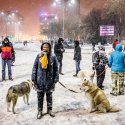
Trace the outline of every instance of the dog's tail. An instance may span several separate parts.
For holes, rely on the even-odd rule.
[[[6,101],[7,103],[11,103],[12,96],[13,90],[13,89],[14,88],[10,87],[6,96]]]
[[[112,106],[111,108],[110,106],[109,112],[118,112],[122,109],[120,109],[114,106]]]

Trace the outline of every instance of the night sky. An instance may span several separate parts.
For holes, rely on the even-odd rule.
[[[43,10],[48,12],[49,13],[56,13],[57,10],[53,9],[51,6],[54,0],[0,0],[0,11],[11,11],[18,10],[20,14],[24,17],[24,32],[27,34],[34,35],[38,34],[39,30],[39,16],[41,11],[43,11]],[[100,4],[101,5],[103,5],[103,3],[107,0],[81,0],[81,13],[84,14],[88,13],[92,8],[96,7],[101,8]]]

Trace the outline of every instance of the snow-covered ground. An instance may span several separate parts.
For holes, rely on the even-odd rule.
[[[55,125],[125,125],[125,96],[120,96],[114,97],[109,94],[111,90],[111,76],[110,69],[107,69],[106,77],[104,82],[105,90],[104,90],[107,96],[110,101],[111,105],[115,105],[121,109],[121,111],[117,113],[109,113],[103,114],[89,113],[88,114],[86,109],[90,106],[89,105],[88,101],[85,96],[84,93],[78,93],[78,94],[70,92],[65,89],[58,83],[56,84],[56,88],[54,93],[53,94],[53,110],[56,114],[56,118],[52,118],[48,115],[45,115],[41,120],[37,120],[36,118],[37,110],[37,98],[36,91],[32,90],[30,96],[30,104],[28,107],[25,103],[24,105],[23,99],[22,97],[18,98],[18,101],[15,109],[17,113],[16,115],[12,114],[12,112],[7,112],[6,109],[6,104],[5,99],[8,88],[12,85],[21,83],[21,82],[31,78],[31,75],[33,64],[37,54],[40,52],[40,44],[38,43],[30,43],[32,44],[28,44],[28,46],[24,47],[23,44],[15,44],[14,46],[16,53],[16,59],[15,66],[12,67],[14,81],[10,81],[8,80],[4,82],[0,82],[0,125]],[[63,73],[66,75],[60,76],[60,81],[64,84],[69,88],[80,92],[79,87],[81,82],[80,79],[73,77],[73,75],[75,72],[75,64],[73,60],[73,49],[66,49],[65,54],[64,52],[63,67]],[[92,53],[91,49],[92,47],[88,45],[86,45],[82,47],[82,56],[81,69],[86,70],[91,70],[92,65],[91,62],[91,57]],[[111,46],[106,46],[106,51],[109,51],[111,48]],[[46,111],[46,103],[44,103],[44,114]],[[0,80],[1,78],[1,71],[0,73]],[[0,72],[1,70],[1,64],[0,66]]]

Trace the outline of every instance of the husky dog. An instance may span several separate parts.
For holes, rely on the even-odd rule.
[[[110,112],[116,112],[120,111],[120,109],[113,107],[111,107],[109,102],[105,94],[97,85],[93,83],[89,80],[88,81],[85,77],[82,84],[82,85],[80,89],[84,91],[85,91],[86,94],[85,94],[87,98],[90,102],[90,108],[88,110],[89,113],[96,111],[103,113]]]
[[[85,77],[88,79],[93,83],[94,78],[95,74],[95,71],[88,71],[80,70],[78,73],[78,79],[79,77],[82,81]]]
[[[9,108],[12,101],[12,111],[14,115],[16,113],[14,109],[15,109],[15,106],[17,102],[18,97],[23,96],[24,104],[25,102],[28,106],[29,104],[28,100],[29,102],[29,95],[34,83],[30,80],[26,80],[28,81],[25,81],[17,85],[14,85],[9,88],[6,96],[7,110],[8,112],[9,110]]]

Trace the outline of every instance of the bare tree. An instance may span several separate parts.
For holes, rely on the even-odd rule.
[[[115,26],[115,37],[119,37],[118,36],[122,38],[122,37],[125,32],[125,27],[124,29],[125,25],[125,0],[108,0],[106,5],[105,6],[105,10],[103,14],[105,22],[105,23],[109,25],[110,24]]]
[[[65,34],[65,38],[72,39],[78,39],[80,35],[80,22],[79,24],[80,19],[77,17],[71,17],[73,18],[69,17],[71,18],[66,19],[64,24],[65,28],[64,32]],[[41,33],[48,36],[49,38],[58,37],[62,36],[62,31],[63,23],[61,20],[60,22],[56,22],[52,23],[49,24],[46,29],[41,29]]]
[[[84,30],[83,35],[86,35],[87,41],[91,42],[95,41],[94,42],[98,43],[100,40],[99,31],[99,27],[101,23],[101,10],[97,10],[93,9],[82,21],[83,26],[82,26]]]

